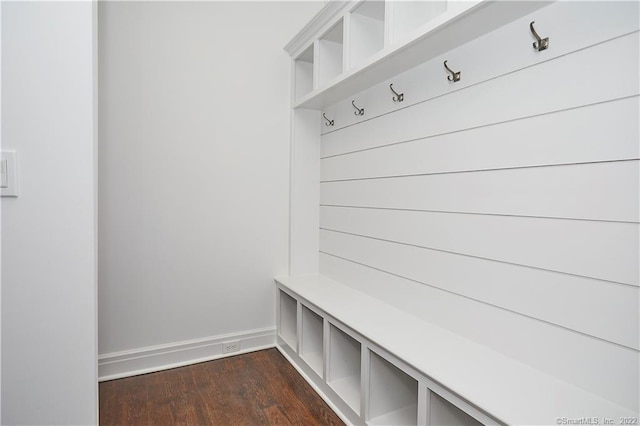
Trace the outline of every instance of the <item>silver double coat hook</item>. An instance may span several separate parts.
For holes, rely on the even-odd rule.
[[[355,105],[354,100],[352,100],[352,104],[356,111],[354,111],[354,115],[359,116],[365,115],[364,114],[364,108],[360,108]]]
[[[547,37],[543,39],[539,36],[535,29],[533,25],[534,25],[535,21],[530,22],[530,30],[531,32],[537,40],[536,42],[533,42],[533,47],[539,52],[545,50],[549,47],[549,38]]]
[[[404,99],[404,94],[402,93],[397,93],[393,88],[393,84],[390,84],[390,89],[393,93],[395,96],[392,98],[393,102],[402,102]]]
[[[456,82],[460,80],[461,76],[461,71],[455,72],[448,67],[446,59],[444,62],[444,66],[446,69],[451,75],[447,77],[448,80],[452,82]]]

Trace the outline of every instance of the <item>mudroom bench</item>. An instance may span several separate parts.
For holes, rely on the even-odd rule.
[[[586,391],[503,355],[469,339],[405,313],[392,306],[326,277],[317,275],[294,278],[275,278],[278,290],[277,303],[278,348],[346,422],[354,424],[389,425],[569,424],[577,419],[597,419],[599,423],[619,424],[624,417],[634,418],[634,413]]]

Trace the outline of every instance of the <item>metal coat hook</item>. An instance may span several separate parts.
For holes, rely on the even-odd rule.
[[[365,115],[364,114],[364,108],[359,108],[355,105],[354,100],[352,100],[352,104],[356,111],[354,111],[354,115],[359,116]]]
[[[404,99],[404,94],[402,93],[397,93],[393,88],[393,84],[390,84],[390,89],[393,93],[395,96],[392,98],[393,102],[402,102]]]
[[[447,79],[452,82],[456,82],[460,80],[461,76],[461,72],[455,72],[448,67],[447,65],[447,61],[445,59],[444,64],[444,66],[449,73],[451,73],[451,76],[448,76]]]
[[[549,47],[549,37],[542,39],[541,38],[535,30],[534,25],[535,21],[530,22],[530,30],[537,40],[536,42],[533,42],[533,47],[539,52],[545,50]]]
[[[326,115],[327,114],[323,113],[323,116],[326,121],[325,125],[328,126],[334,126],[334,120],[329,120]]]

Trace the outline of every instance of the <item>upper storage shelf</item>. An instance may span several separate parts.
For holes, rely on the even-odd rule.
[[[385,5],[384,1],[376,0],[364,0],[350,13],[349,18],[350,38],[349,51],[349,68],[356,67],[367,62],[370,57],[384,48],[385,34]]]
[[[362,0],[352,2],[330,1],[314,18],[285,48],[296,64],[293,72],[305,74],[295,76],[296,85],[300,80],[303,87],[296,87],[293,104],[294,108],[322,109],[435,57],[547,5],[552,1],[501,1],[479,0],[466,2],[424,1]],[[317,74],[318,78],[308,77]],[[313,56],[308,52],[317,52]]]
[[[333,27],[316,41],[319,60],[317,66],[319,78],[317,83],[322,86],[326,84],[342,73],[344,63],[343,59],[344,55],[344,38],[343,21],[339,20]]]

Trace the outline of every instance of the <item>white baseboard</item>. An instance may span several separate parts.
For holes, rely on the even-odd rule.
[[[167,344],[99,355],[98,360],[98,369],[99,381],[105,381],[158,371],[179,367],[268,348],[275,347],[276,339],[276,328],[266,328],[235,333]],[[223,353],[223,342],[240,341],[240,350],[228,353]]]

